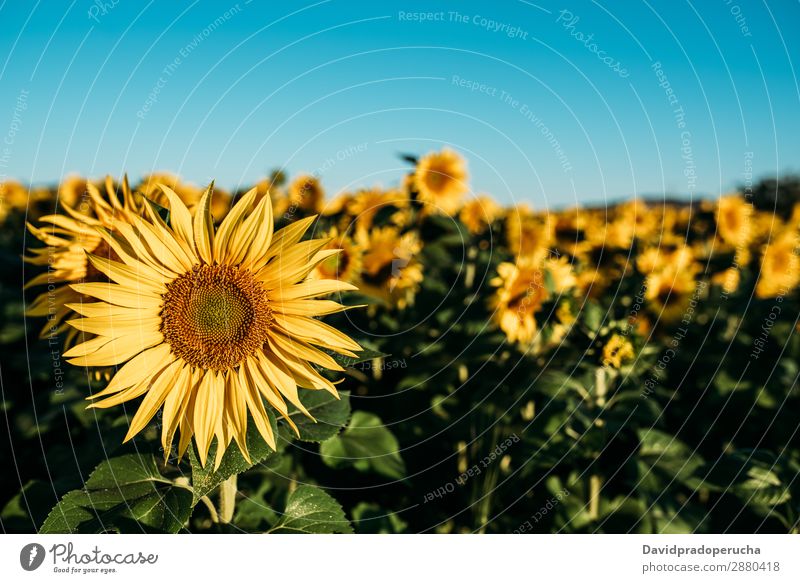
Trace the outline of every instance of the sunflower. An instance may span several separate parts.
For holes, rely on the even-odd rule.
[[[356,193],[348,203],[347,210],[354,218],[358,228],[369,229],[374,225],[376,216],[387,208],[390,214],[386,218],[389,223],[401,225],[406,217],[409,206],[409,200],[404,193],[398,190],[392,190],[384,191],[377,187],[363,190]]]
[[[2,224],[12,212],[20,211],[24,211],[28,204],[28,193],[24,186],[18,182],[14,181],[0,182],[0,224]]]
[[[575,288],[578,282],[574,272],[572,263],[563,255],[559,257],[550,257],[543,261],[544,270],[550,274],[553,284],[553,292],[560,295],[566,293]]]
[[[522,345],[530,345],[536,336],[537,326],[535,315],[541,309],[543,302],[547,300],[549,295],[544,284],[544,272],[537,266],[528,260],[522,259],[515,264],[506,262],[500,264],[497,269],[498,275],[489,282],[498,288],[490,301],[490,306],[493,311],[493,318],[510,342],[517,342]]]
[[[422,247],[415,232],[400,233],[395,227],[379,227],[369,231],[361,230],[357,232],[356,239],[363,250],[361,281],[361,290],[390,304],[402,309],[413,303],[414,297],[423,278],[422,267],[416,257]]]
[[[633,236],[640,241],[647,241],[655,237],[660,224],[658,214],[650,209],[645,201],[639,198],[635,198],[628,202],[621,204],[616,210],[617,221],[621,221],[633,225]]]
[[[506,233],[509,248],[514,255],[532,260],[535,262],[540,260],[547,255],[551,244],[554,240],[554,233],[555,221],[553,216],[548,214],[536,214],[524,205],[520,205],[509,212],[506,221]]]
[[[647,276],[645,284],[646,288],[645,297],[650,303],[651,310],[666,323],[672,323],[682,318],[691,300],[692,295],[696,288],[696,284],[693,269],[680,269],[671,267],[658,271],[653,271]]]
[[[472,199],[465,204],[459,213],[459,217],[461,221],[473,235],[478,235],[484,232],[495,221],[502,211],[502,209],[490,196],[482,195]]]
[[[682,244],[674,248],[658,247],[652,247],[645,250],[640,254],[636,261],[636,265],[638,269],[642,274],[647,275],[655,271],[663,271],[669,269],[679,271],[687,269],[694,270],[694,253],[691,247]]]
[[[48,285],[48,290],[37,297],[26,310],[27,316],[46,317],[47,321],[40,334],[41,338],[50,338],[65,332],[64,346],[72,345],[78,335],[78,331],[67,325],[65,320],[72,313],[66,304],[81,301],[83,296],[70,287],[71,283],[101,281],[106,277],[92,265],[87,257],[87,253],[106,258],[116,258],[114,251],[103,240],[96,228],[101,227],[113,230],[115,221],[131,222],[134,215],[140,213],[140,208],[133,198],[127,184],[127,180],[123,180],[121,191],[122,201],[117,194],[111,177],[106,178],[104,194],[92,183],[86,183],[86,200],[81,202],[82,211],[77,210],[65,202],[60,205],[67,215],[54,214],[41,217],[40,222],[44,223],[40,228],[28,223],[28,230],[47,247],[29,249],[30,255],[23,259],[29,264],[47,267],[47,271],[31,279],[26,285],[25,289],[41,285]]]
[[[716,285],[719,285],[726,294],[733,294],[738,289],[741,279],[741,275],[740,270],[735,267],[731,267],[714,274],[711,279],[711,282]]]
[[[463,195],[468,191],[466,164],[462,157],[452,150],[446,148],[441,151],[427,154],[418,161],[411,182],[417,194],[417,199],[424,205],[423,212],[428,213],[437,213],[453,216],[459,209]]]
[[[746,245],[750,240],[752,230],[751,219],[754,207],[740,196],[726,196],[720,198],[717,205],[716,213],[717,231],[721,239],[726,243],[733,246]]]
[[[602,357],[602,362],[604,366],[619,369],[623,363],[634,358],[635,355],[633,345],[625,338],[618,334],[613,334],[603,346]]]
[[[115,220],[116,234],[101,232],[104,241],[115,250],[120,261],[90,255],[91,263],[112,282],[76,284],[74,290],[99,301],[69,306],[84,317],[69,322],[77,329],[98,335],[64,354],[72,364],[80,366],[121,366],[104,391],[91,396],[93,407],[110,407],[145,395],[126,433],[126,442],[143,429],[163,405],[162,445],[168,457],[176,430],[180,432],[178,452],[182,457],[193,436],[201,463],[205,465],[213,438],[217,439],[216,468],[232,439],[246,459],[250,459],[245,438],[249,412],[261,436],[274,449],[276,444],[263,399],[297,431],[289,415],[287,401],[310,417],[299,396],[297,387],[326,390],[338,397],[335,387],[313,366],[342,371],[333,358],[321,348],[352,357],[362,347],[345,335],[314,317],[345,310],[338,302],[313,298],[356,288],[348,283],[331,280],[306,280],[310,271],[339,250],[321,250],[327,239],[299,242],[314,217],[299,221],[273,234],[272,208],[268,196],[254,206],[255,188],[243,196],[216,230],[209,210],[213,184],[202,196],[194,218],[175,192],[162,185],[170,207],[171,227],[147,206],[148,220],[135,216],[132,225]]]
[[[301,175],[292,182],[289,187],[289,200],[291,208],[298,208],[307,213],[318,214],[323,210],[325,193],[318,179],[311,175]]]
[[[340,253],[332,255],[319,263],[310,276],[315,279],[334,279],[352,283],[356,282],[360,274],[362,263],[362,248],[346,233],[340,233],[337,228],[333,226],[325,236],[331,241],[324,246],[322,250],[337,249]]]
[[[167,186],[178,195],[184,204],[192,211],[196,208],[202,194],[202,191],[194,186],[181,181],[178,177],[170,173],[156,172],[143,177],[141,181],[133,189],[140,193],[145,197],[153,201],[162,206],[166,206],[169,203],[159,185],[163,184]]]
[[[764,248],[761,261],[761,267],[755,291],[756,298],[769,298],[784,295],[800,284],[800,257],[797,252],[798,242],[797,234],[788,229]]]

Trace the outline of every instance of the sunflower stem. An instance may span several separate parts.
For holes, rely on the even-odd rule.
[[[234,474],[221,483],[219,489],[219,523],[226,524],[230,523],[233,517],[235,506],[235,502],[237,490],[237,475]]]
[[[592,521],[598,520],[599,515],[599,510],[600,492],[602,485],[602,477],[597,474],[591,474],[589,481],[589,516]],[[595,372],[595,403],[597,407],[602,408],[606,406],[607,386],[604,367],[598,367]],[[598,418],[594,423],[599,427],[603,427],[603,420]]]
[[[602,484],[602,478],[596,474],[590,475],[589,486],[590,491],[589,494],[589,516],[592,521],[596,521],[599,516],[599,509],[600,491]]]

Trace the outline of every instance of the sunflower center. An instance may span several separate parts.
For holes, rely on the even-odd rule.
[[[249,271],[226,265],[201,265],[168,283],[161,312],[161,331],[174,354],[193,366],[215,370],[222,370],[237,366],[248,356],[260,349],[266,340],[269,329],[273,322],[272,312],[264,288]]]

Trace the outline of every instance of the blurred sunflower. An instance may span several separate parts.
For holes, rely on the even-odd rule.
[[[575,275],[572,264],[565,255],[558,257],[550,257],[545,260],[543,264],[544,270],[549,273],[553,284],[553,291],[557,294],[564,294],[573,289],[577,286],[578,281]]]
[[[24,212],[28,204],[28,192],[24,186],[20,183],[15,181],[5,181],[0,183],[0,224],[4,222],[11,213],[20,211]]]
[[[735,267],[731,267],[714,274],[711,279],[712,283],[720,286],[725,293],[730,294],[734,293],[738,288],[741,278],[740,270]]]
[[[363,189],[356,193],[349,202],[347,210],[355,219],[356,225],[361,229],[369,229],[374,225],[376,216],[387,208],[390,214],[386,218],[387,222],[398,225],[403,225],[409,206],[409,200],[404,193],[398,190],[392,190],[384,191],[379,188]]]
[[[316,279],[334,279],[352,283],[357,282],[362,266],[362,248],[346,233],[340,233],[336,227],[332,227],[325,237],[330,240],[323,248],[323,250],[339,249],[339,254],[334,254],[317,264],[310,277]]]
[[[533,342],[537,331],[536,313],[541,309],[543,302],[547,300],[549,295],[544,284],[544,272],[528,260],[520,260],[516,264],[505,262],[498,265],[497,271],[498,275],[489,282],[498,288],[490,301],[490,307],[493,311],[493,318],[510,342],[528,345]]]
[[[733,246],[746,245],[750,240],[752,230],[751,221],[753,213],[753,206],[738,195],[720,197],[718,202],[716,212],[717,231],[721,239],[726,243]]]
[[[65,204],[81,212],[87,212],[91,211],[91,205],[79,205],[80,201],[88,199],[88,181],[83,177],[72,175],[64,179],[59,185],[57,194],[60,204]]]
[[[785,294],[800,284],[800,256],[798,256],[798,234],[787,229],[773,241],[764,248],[761,260],[761,268],[755,290],[756,298],[769,298]]]
[[[357,233],[356,239],[363,250],[361,281],[360,287],[363,292],[383,300],[387,303],[402,309],[413,303],[414,297],[423,279],[422,266],[416,257],[423,247],[414,232],[401,233],[395,227],[379,227],[369,231],[361,230]]]
[[[314,317],[345,310],[341,303],[313,298],[355,288],[346,282],[326,280],[306,281],[308,274],[320,263],[340,250],[321,250],[327,239],[299,242],[314,218],[299,221],[273,234],[272,208],[268,196],[254,206],[255,188],[239,200],[216,231],[209,211],[212,186],[201,197],[194,219],[176,192],[161,186],[169,202],[171,227],[147,205],[148,220],[134,216],[132,224],[114,220],[115,233],[101,232],[104,241],[116,252],[119,261],[91,255],[90,262],[112,282],[73,284],[75,291],[100,301],[69,305],[83,317],[69,322],[77,329],[98,335],[64,354],[76,366],[121,366],[105,390],[91,396],[93,407],[110,407],[145,395],[127,432],[126,441],[142,430],[163,405],[162,445],[168,457],[176,430],[180,430],[178,453],[182,456],[194,436],[201,463],[205,464],[213,438],[217,439],[216,468],[231,440],[235,440],[245,458],[249,459],[246,438],[248,412],[265,441],[274,449],[276,442],[262,398],[293,426],[286,400],[310,417],[298,394],[298,387],[326,390],[338,397],[335,387],[311,364],[334,370],[343,369],[319,347],[353,357],[360,346],[352,339]]]
[[[133,216],[140,212],[140,207],[135,201],[128,187],[127,180],[123,180],[120,196],[116,191],[111,177],[106,178],[104,194],[92,183],[86,183],[87,198],[81,204],[85,212],[80,212],[64,201],[61,206],[68,216],[56,214],[41,217],[41,228],[27,223],[29,231],[47,246],[27,250],[32,254],[23,258],[27,263],[48,268],[46,272],[42,273],[28,281],[25,288],[43,285],[54,286],[38,296],[25,311],[28,316],[46,317],[47,321],[40,334],[43,339],[65,333],[64,346],[70,346],[78,336],[78,331],[67,325],[65,320],[72,313],[67,304],[81,301],[83,296],[69,285],[78,282],[105,280],[105,276],[93,266],[87,256],[87,252],[108,259],[116,258],[114,251],[103,240],[97,228],[114,229],[115,222],[131,222]]]
[[[662,320],[667,324],[672,323],[682,318],[696,288],[696,283],[693,270],[687,269],[670,268],[652,272],[647,276],[645,285],[646,289],[644,296],[650,303],[650,309]]]
[[[555,219],[549,214],[537,215],[525,205],[520,205],[509,211],[506,221],[506,235],[509,248],[514,255],[537,261],[547,255],[554,238]]]
[[[620,205],[616,212],[617,220],[633,225],[633,237],[641,241],[649,241],[658,236],[658,230],[660,225],[658,213],[651,210],[646,202],[638,197]]]
[[[633,359],[635,355],[633,345],[624,337],[618,334],[613,334],[603,346],[602,357],[602,365],[619,369],[623,363]]]
[[[438,152],[432,152],[419,159],[412,177],[413,188],[417,193],[417,200],[423,204],[423,212],[429,214],[442,214],[453,216],[458,211],[463,196],[468,191],[466,163],[462,157],[453,150],[446,148]]]
[[[321,212],[323,208],[325,193],[318,179],[311,175],[300,175],[289,185],[289,201],[291,207],[297,208],[307,213],[317,214]]]
[[[482,195],[472,199],[463,205],[459,213],[459,218],[473,235],[478,235],[482,233],[499,217],[502,212],[502,208],[490,197],[486,195]]]

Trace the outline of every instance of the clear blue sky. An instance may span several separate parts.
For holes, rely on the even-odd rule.
[[[271,168],[318,172],[329,191],[363,185],[397,183],[404,170],[397,153],[420,153],[448,144],[468,156],[473,191],[491,193],[504,202],[526,200],[538,207],[616,199],[636,193],[720,194],[743,181],[750,167],[756,177],[800,169],[800,94],[796,75],[800,70],[800,5],[797,1],[763,2],[739,0],[619,2],[348,2],[337,0],[314,2],[136,2],[129,0],[0,3],[0,174],[38,183],[51,182],[74,171],[91,176],[127,171],[133,178],[155,170],[173,170],[196,184],[214,179],[231,189],[265,175]]]

